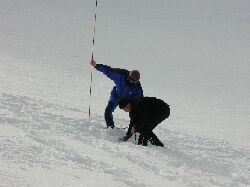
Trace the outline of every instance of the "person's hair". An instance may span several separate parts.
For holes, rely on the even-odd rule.
[[[132,70],[131,72],[130,70],[129,76],[135,81],[139,81],[140,79],[140,72],[137,70]]]
[[[124,97],[120,99],[119,102],[119,108],[122,109],[127,106],[127,105],[130,101],[128,98]]]

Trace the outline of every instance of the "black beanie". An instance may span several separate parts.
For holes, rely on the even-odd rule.
[[[122,109],[126,106],[127,106],[127,105],[130,101],[128,98],[124,97],[121,99],[120,98],[119,104],[119,108]]]

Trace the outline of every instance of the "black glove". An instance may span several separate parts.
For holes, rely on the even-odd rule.
[[[133,134],[127,134],[121,139],[125,142],[129,140],[129,139],[132,135]]]

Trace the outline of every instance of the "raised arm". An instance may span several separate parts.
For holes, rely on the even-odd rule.
[[[105,75],[116,83],[117,82],[124,77],[126,77],[129,71],[127,70],[115,68],[112,68],[109,66],[101,64],[95,64],[97,63],[93,60],[91,60],[90,64],[98,71],[102,72]]]

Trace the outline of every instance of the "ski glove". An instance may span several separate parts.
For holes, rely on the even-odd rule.
[[[125,142],[129,140],[129,138],[134,134],[128,134],[126,135],[121,139]]]

